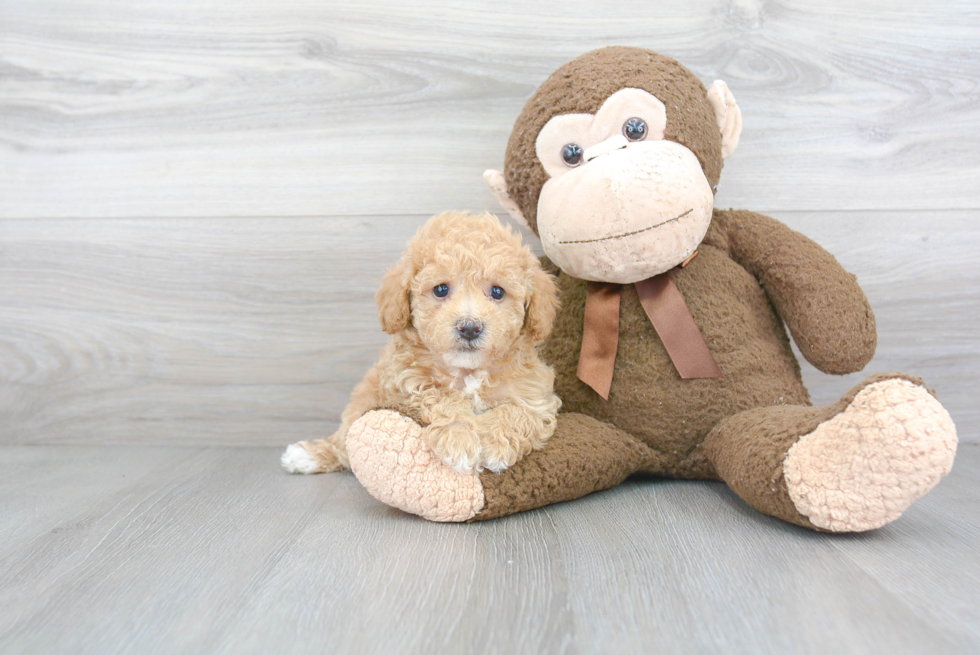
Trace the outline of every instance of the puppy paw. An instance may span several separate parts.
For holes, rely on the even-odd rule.
[[[483,436],[481,447],[481,465],[495,473],[500,473],[516,463],[521,455],[504,435],[496,434],[488,434]]]
[[[423,429],[423,435],[426,442],[435,454],[446,464],[462,474],[478,473],[483,469],[480,465],[480,456],[481,446],[479,438],[472,426],[461,422],[456,422],[443,426],[431,425]]]

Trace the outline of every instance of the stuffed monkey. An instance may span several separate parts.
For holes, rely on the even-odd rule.
[[[724,159],[736,151],[741,127],[741,112],[723,81],[706,88],[687,68],[670,58],[639,48],[611,47],[587,53],[558,69],[531,97],[516,122],[508,144],[503,173],[488,170],[484,178],[509,214],[540,237],[549,269],[557,275],[562,304],[552,335],[541,350],[554,369],[563,412],[552,440],[503,472],[461,475],[425,451],[416,421],[391,409],[369,412],[352,426],[347,442],[352,470],[369,491],[384,502],[435,521],[484,520],[571,499],[617,484],[633,473],[723,481],[758,511],[812,529],[843,532],[872,530],[893,520],[951,469],[958,440],[950,416],[918,377],[898,373],[873,375],[830,406],[812,407],[786,329],[809,362],[825,373],[844,374],[861,370],[875,354],[876,338],[874,315],[855,278],[816,243],[769,217],[751,212],[714,209],[713,201]]]

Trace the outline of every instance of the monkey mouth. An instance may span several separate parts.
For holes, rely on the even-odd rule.
[[[614,235],[599,238],[583,240],[576,240],[560,241],[558,245],[567,245],[576,244],[595,243],[624,238],[632,236],[649,231],[667,224],[678,221],[691,213],[694,209],[689,209],[678,216],[671,218],[641,229]]]

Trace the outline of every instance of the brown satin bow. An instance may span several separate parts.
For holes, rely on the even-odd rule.
[[[667,272],[634,284],[640,303],[655,329],[680,376],[685,379],[700,378],[722,378],[723,374],[713,357],[681,294]],[[621,284],[590,282],[587,295],[582,346],[577,374],[579,378],[607,400],[610,390],[618,342],[620,299],[622,290]]]

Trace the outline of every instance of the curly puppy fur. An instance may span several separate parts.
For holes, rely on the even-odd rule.
[[[399,262],[387,272],[376,295],[380,324],[391,337],[380,358],[354,390],[338,430],[327,440],[306,441],[291,445],[282,456],[283,467],[294,473],[318,473],[350,468],[344,444],[349,426],[364,413],[377,408],[397,409],[421,422],[426,443],[442,460],[462,473],[504,470],[532,450],[541,448],[554,432],[560,401],[553,391],[554,371],[539,359],[536,346],[550,334],[558,306],[556,284],[517,235],[492,216],[449,212],[432,217],[415,235]]]

